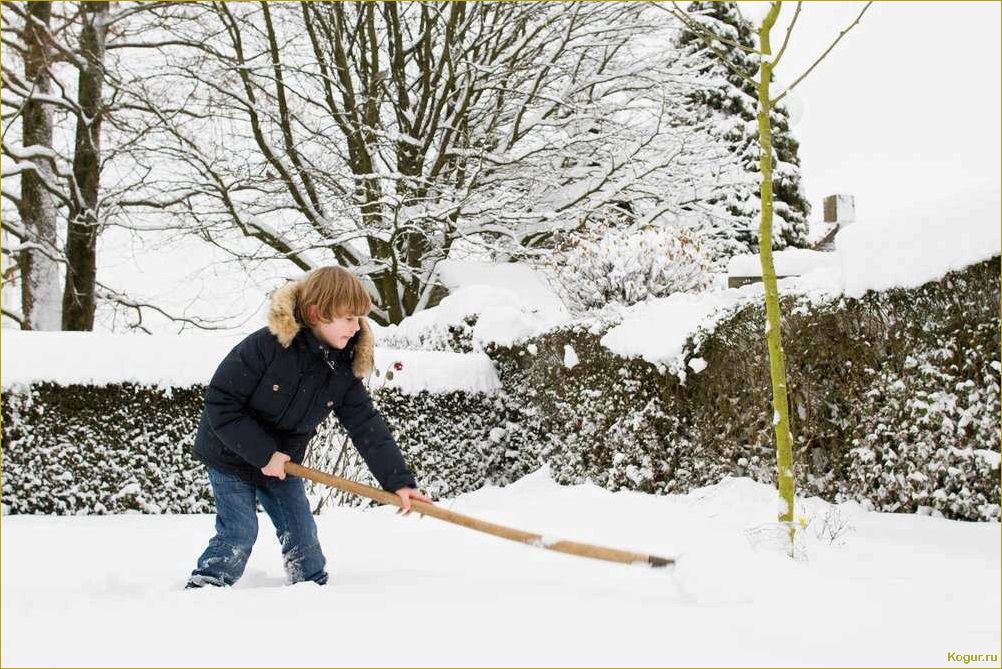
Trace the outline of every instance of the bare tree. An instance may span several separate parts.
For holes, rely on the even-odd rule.
[[[175,138],[161,147],[158,154],[177,163],[178,188],[200,192],[176,210],[203,238],[247,260],[285,259],[304,270],[329,261],[350,267],[365,278],[376,301],[375,320],[394,323],[428,305],[438,264],[457,245],[488,245],[499,252],[528,254],[593,221],[595,214],[626,202],[648,202],[642,216],[653,218],[681,201],[694,199],[688,181],[725,180],[726,150],[710,151],[697,132],[670,127],[671,85],[685,76],[683,64],[649,60],[634,52],[636,39],[660,26],[631,3],[314,3],[262,4],[187,4],[163,9],[163,23],[172,33],[161,52],[160,92],[151,89],[141,106],[155,108],[154,98],[165,90],[184,100],[187,114],[160,114],[160,123]]]
[[[145,110],[130,104],[128,89],[143,82],[123,75],[120,59],[107,64],[106,43],[108,35],[131,41],[158,28],[147,23],[145,14],[163,3],[116,3],[87,1],[79,3],[2,3],[4,55],[3,68],[3,136],[4,176],[20,182],[20,195],[5,187],[2,198],[16,206],[16,216],[8,210],[3,213],[3,234],[18,241],[14,253],[4,244],[4,259],[17,260],[4,271],[5,282],[20,278],[22,314],[5,307],[4,314],[26,329],[93,330],[97,300],[137,315],[131,326],[144,330],[142,312],[150,310],[186,326],[214,327],[211,320],[173,315],[157,306],[130,297],[125,289],[109,287],[97,280],[97,235],[107,226],[127,221],[131,211],[171,205],[178,195],[154,186],[145,137],[155,132],[143,119]],[[149,184],[158,197],[136,196]],[[60,271],[65,272],[65,286],[60,290]],[[14,131],[21,125],[20,144]],[[16,67],[23,62],[23,77]]]
[[[59,306],[59,263],[52,251],[58,245],[56,207],[46,186],[53,181],[56,168],[52,155],[53,123],[51,109],[45,100],[51,93],[52,78],[49,69],[53,56],[48,34],[52,8],[52,2],[25,3],[24,12],[26,19],[18,35],[17,47],[24,53],[22,82],[28,93],[20,104],[23,151],[11,156],[16,160],[14,171],[22,175],[20,197],[7,196],[17,205],[23,235],[30,236],[35,243],[21,246],[19,260],[21,278],[22,328],[32,330],[59,330],[61,325]]]
[[[96,266],[96,248],[98,225],[97,205],[100,186],[101,134],[104,101],[102,97],[105,48],[110,3],[101,1],[86,1],[81,3],[82,24],[79,55],[78,112],[76,122],[76,136],[73,159],[73,182],[80,195],[70,201],[66,248],[67,268],[63,299],[62,324],[64,330],[92,330],[94,325]]]

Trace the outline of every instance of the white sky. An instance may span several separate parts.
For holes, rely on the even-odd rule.
[[[964,192],[975,191],[982,199],[988,190],[996,200],[1000,189],[1000,8],[999,2],[883,2],[875,2],[819,65],[794,89],[802,110],[793,132],[799,142],[804,185],[813,208],[810,220],[820,220],[822,197],[839,191],[855,195],[857,220],[888,220],[899,212],[920,210],[923,205],[957,200]],[[857,16],[865,2],[805,2],[778,70],[776,92],[800,75]],[[774,54],[778,50],[797,3],[785,2],[772,36]],[[769,2],[738,2],[743,15],[757,23],[769,8]]]

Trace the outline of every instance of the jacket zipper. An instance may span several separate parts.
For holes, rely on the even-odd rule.
[[[337,371],[337,365],[336,361],[332,361],[329,357],[329,352],[325,347],[321,346],[321,350],[323,355],[324,360],[327,364],[333,371]]]

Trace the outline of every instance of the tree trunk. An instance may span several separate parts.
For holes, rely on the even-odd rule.
[[[79,191],[73,201],[69,218],[66,249],[67,265],[66,280],[63,298],[63,330],[89,331],[93,329],[95,308],[96,248],[99,221],[97,211],[101,161],[100,136],[102,117],[102,87],[104,76],[105,45],[109,2],[85,1],[82,5],[81,55],[87,63],[79,71],[78,99],[80,110],[77,120],[73,169],[74,178]]]
[[[46,253],[58,247],[56,208],[51,195],[45,189],[44,182],[54,183],[53,163],[43,157],[33,159],[35,170],[26,170],[21,173],[21,200],[18,207],[20,216],[27,238],[22,240],[27,248],[21,251],[18,259],[21,275],[23,330],[60,330],[60,287],[59,262]],[[52,4],[47,1],[25,2],[28,19],[24,28],[23,41],[27,48],[24,67],[26,82],[32,86],[32,96],[25,102],[22,119],[22,144],[26,148],[52,149],[52,110],[50,104],[34,99],[35,95],[43,96],[51,94],[50,54],[47,39]]]
[[[760,42],[762,59],[758,89],[758,125],[761,150],[760,158],[761,180],[761,216],[759,246],[767,316],[767,342],[769,351],[774,413],[773,423],[777,441],[777,482],[781,509],[778,520],[787,525],[790,543],[789,554],[793,558],[794,534],[794,482],[792,448],[789,419],[785,357],[781,336],[781,318],[777,282],[772,253],[772,153],[769,86],[772,75],[772,64],[764,57],[771,54],[769,33],[778,16],[780,6],[778,2],[773,4],[760,30]]]

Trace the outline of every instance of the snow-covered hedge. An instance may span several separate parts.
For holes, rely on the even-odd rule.
[[[999,257],[913,289],[870,292],[859,298],[787,297],[784,301],[784,346],[787,356],[798,492],[838,501],[853,499],[875,510],[929,513],[967,520],[999,520]],[[739,303],[732,312],[689,338],[684,355],[689,375],[658,374],[648,362],[616,356],[598,343],[609,324],[560,328],[515,349],[494,349],[487,352],[500,363],[500,377],[509,396],[524,396],[522,428],[538,434],[538,456],[562,483],[590,480],[608,488],[675,493],[718,482],[725,475],[750,476],[760,481],[774,483],[775,460],[769,368],[763,330],[764,306],[760,303]]]
[[[60,514],[125,512],[172,513],[204,512],[213,509],[204,469],[190,453],[202,403],[202,388],[162,388],[128,383],[104,386],[40,383],[4,389],[2,407],[3,433],[3,469],[2,500],[5,513],[45,513]]]
[[[852,499],[876,510],[928,513],[969,520],[999,520],[999,258],[994,258],[914,289],[870,292],[859,298],[785,297],[784,344],[788,360],[791,409],[799,493],[840,501]],[[769,369],[763,331],[764,309],[760,303],[739,302],[730,314],[715,319],[715,326],[689,337],[683,357],[689,372],[683,380],[673,374],[663,374],[645,360],[619,357],[600,343],[613,322],[578,322],[510,347],[488,346],[485,351],[495,361],[505,391],[477,410],[476,430],[482,434],[496,424],[495,441],[509,454],[503,458],[492,442],[476,456],[483,458],[485,478],[503,484],[546,461],[556,479],[568,484],[589,480],[605,487],[658,493],[681,492],[717,482],[727,475],[742,475],[773,483],[775,462]],[[454,452],[452,442],[483,443],[453,432],[448,420],[401,441],[433,454]],[[464,460],[437,457],[426,459],[419,471],[437,481],[465,481],[456,491],[476,485]],[[434,398],[415,415],[436,411]]]
[[[534,446],[535,439],[525,428],[526,422],[515,399],[504,393],[489,394],[460,392],[404,394],[395,389],[375,389],[373,394],[409,465],[417,473],[420,486],[434,497],[449,497],[478,489],[487,483],[504,484],[532,472],[539,464]],[[311,445],[305,464],[377,486],[337,421],[332,416],[319,430]],[[315,499],[315,510],[329,490],[312,486],[308,491]],[[357,505],[360,501],[347,495],[332,493],[339,504]]]
[[[609,324],[583,324],[557,329],[524,345],[511,348],[495,347],[487,352],[500,364],[500,376],[508,396],[521,398],[520,429],[533,435],[530,444],[538,463],[548,462],[554,479],[564,484],[589,480],[610,490],[627,489],[661,493],[688,489],[716,469],[712,459],[690,441],[672,382],[643,360],[619,358],[598,342]]]
[[[2,497],[5,513],[99,514],[128,512],[189,513],[212,511],[213,504],[204,467],[190,454],[203,400],[203,387],[164,389],[159,387],[128,384],[58,386],[49,382],[5,389],[3,399],[3,474]],[[517,440],[517,430],[504,431],[507,398],[500,394],[454,392],[405,394],[397,388],[378,388],[372,392],[424,488],[436,496],[449,496],[479,488],[487,481],[504,482],[533,471],[531,466],[513,467],[522,453],[528,453]],[[306,464],[376,485],[351,445],[343,450],[344,434],[333,416],[321,427],[308,452]],[[331,489],[312,484],[307,487],[316,508]],[[354,505],[364,501],[346,496],[338,502]]]
[[[484,392],[406,392],[400,387],[377,388],[372,391],[423,487],[440,497],[514,480],[547,462],[556,480],[567,483],[589,480],[612,490],[627,489],[657,493],[682,492],[713,483],[730,474],[772,483],[775,466],[770,384],[761,304],[743,302],[686,341],[687,376],[665,373],[641,358],[622,358],[600,342],[615,322],[597,320],[562,326],[510,346],[486,345],[503,388]],[[784,346],[787,353],[798,492],[838,501],[853,499],[876,510],[929,513],[970,520],[999,520],[999,257],[914,289],[871,292],[857,298],[784,297]],[[212,508],[204,473],[188,454],[201,407],[201,387],[165,389],[125,383],[100,386],[37,383],[3,388],[3,505],[14,513],[197,512]],[[331,420],[311,446],[310,465],[364,477],[364,466],[342,454],[340,428]],[[318,504],[325,491],[311,489]]]
[[[854,499],[875,510],[938,513],[951,518],[986,520],[999,519],[999,273],[998,256],[914,289],[896,289],[820,302],[790,297],[784,299],[783,341],[788,363],[791,427],[795,439],[796,479],[802,491],[836,501]],[[698,332],[688,343],[687,357],[706,365],[705,370],[687,379],[692,410],[693,440],[734,467],[733,473],[771,482],[775,465],[769,369],[763,338],[764,315],[760,305],[739,307],[710,332]]]

